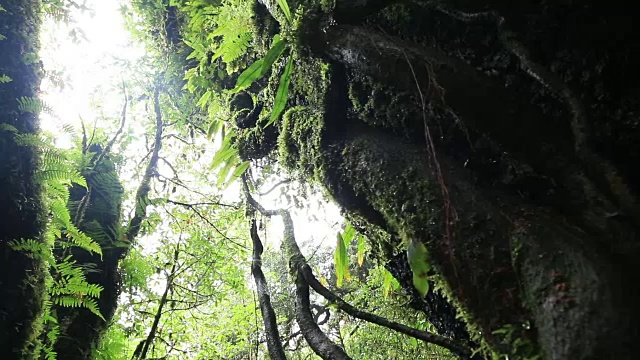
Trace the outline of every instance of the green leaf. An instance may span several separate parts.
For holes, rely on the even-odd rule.
[[[413,274],[413,282],[414,286],[423,298],[429,290],[428,273],[431,267],[428,261],[428,252],[426,246],[421,242],[417,240],[411,240],[408,245],[407,250],[408,261]]]
[[[365,237],[361,235],[360,234],[357,238],[357,261],[359,266],[363,265],[366,252],[366,244]]]
[[[263,76],[269,71],[273,64],[280,56],[286,48],[287,42],[281,38],[277,33],[274,37],[273,44],[264,57],[254,62],[251,66],[241,73],[237,80],[236,85],[231,92],[236,93],[249,87],[255,81]]]
[[[210,89],[203,94],[196,104],[196,106],[200,107],[203,109],[205,108],[212,96],[213,93]]]
[[[347,244],[347,245],[351,243],[353,239],[356,234],[355,229],[350,225],[352,224],[347,224],[343,233],[342,234],[345,244]]]
[[[222,185],[226,183],[227,177],[231,169],[235,167],[236,163],[237,162],[232,160],[239,160],[234,156],[229,158],[224,167],[221,168],[217,175],[217,187],[222,187]]]
[[[286,0],[277,0],[277,3],[283,12],[285,16],[286,19],[290,22],[292,21],[292,17],[291,14],[290,9]]]
[[[238,151],[231,146],[231,136],[227,136],[223,138],[223,142],[220,148],[214,156],[211,164],[210,169],[213,170],[217,168],[226,161]]]
[[[219,129],[222,124],[222,122],[217,119],[215,119],[211,121],[207,130],[207,138],[210,140],[217,134]]]
[[[248,161],[244,161],[244,162],[237,166],[232,175],[233,178],[238,178],[249,168],[250,162]]]
[[[288,96],[289,86],[291,78],[291,74],[293,66],[293,57],[291,56],[280,79],[280,82],[276,94],[274,106],[271,114],[270,119],[266,126],[270,125],[272,123],[279,118],[279,117],[284,110],[286,106]]]
[[[272,66],[275,61],[279,58],[286,48],[287,42],[281,38],[279,34],[275,34],[271,48],[268,51],[263,59],[263,62],[261,70],[261,76],[267,73]]]
[[[8,76],[5,74],[4,74],[0,76],[0,83],[8,83],[12,81],[12,78]]]
[[[395,278],[386,268],[382,267],[379,268],[382,270],[383,282],[382,286],[383,292],[384,297],[388,297],[392,289],[397,290],[401,288],[400,284],[399,283]]]
[[[334,262],[336,274],[336,286],[341,287],[343,282],[345,278],[348,278],[348,271],[349,273],[348,264],[348,257],[347,250],[344,239],[341,233],[339,231],[336,238],[336,249],[334,253]]]
[[[247,88],[256,80],[262,76],[262,66],[264,62],[264,57],[254,62],[251,66],[241,73],[237,80],[236,85],[230,93],[236,93]]]

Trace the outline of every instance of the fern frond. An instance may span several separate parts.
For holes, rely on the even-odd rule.
[[[26,112],[36,114],[43,112],[50,114],[54,113],[52,107],[47,104],[38,98],[24,96],[17,99],[18,105],[18,109],[22,112]]]
[[[41,149],[54,149],[53,145],[45,139],[35,134],[27,134],[21,133],[15,135],[15,140],[18,145],[23,146],[29,146]]]
[[[48,148],[43,151],[42,154],[43,168],[48,169],[59,168],[63,168],[67,166],[68,160],[60,151]]]
[[[74,138],[78,135],[76,129],[72,124],[68,123],[64,123],[60,125],[59,124],[58,129],[61,133],[69,135]]]
[[[63,295],[54,298],[54,303],[61,306],[65,307],[80,308],[86,308],[94,314],[104,320],[105,320],[102,314],[100,313],[97,302],[95,299],[77,295]]]
[[[70,260],[70,256],[59,263],[52,266],[56,274],[56,280],[49,290],[53,303],[65,307],[82,307],[87,309],[104,320],[104,318],[98,308],[97,299],[103,290],[102,286],[95,284],[91,284],[87,282],[83,269],[75,265],[75,261]]]
[[[83,224],[83,228],[85,233],[98,243],[101,244],[109,244],[115,240],[115,239],[97,220],[88,221]]]
[[[0,123],[0,131],[7,131],[15,133],[19,132],[17,131],[19,130],[15,127],[9,124],[4,123]]]
[[[49,245],[43,242],[33,239],[21,239],[17,240],[14,240],[9,243],[9,247],[15,251],[19,251],[25,253],[25,255],[31,258],[44,259],[50,264],[55,263],[55,261],[51,252],[51,249]]]
[[[94,314],[99,317],[103,320],[105,320],[105,319],[101,313],[100,313],[98,305],[96,300],[91,298],[83,298],[82,301],[82,307],[86,308],[92,312]]]
[[[252,32],[244,32],[237,34],[231,34],[224,37],[222,42],[220,46],[214,55],[214,59],[221,56],[224,62],[229,63],[233,62],[241,56],[246,54],[251,45],[252,36]]]
[[[71,16],[70,11],[60,6],[49,5],[51,6],[43,6],[44,14],[49,17],[50,17],[57,22],[68,23],[71,21]]]
[[[90,237],[85,234],[78,229],[73,225],[66,228],[65,233],[70,241],[72,243],[76,246],[81,248],[87,251],[95,253],[102,255],[102,251],[100,245]]]

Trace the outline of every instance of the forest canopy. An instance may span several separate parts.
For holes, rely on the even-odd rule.
[[[640,32],[633,30],[633,18],[625,9],[595,1],[509,3],[500,1],[136,0],[109,2],[62,0],[18,0],[0,4],[0,90],[0,290],[0,359],[632,359],[639,349],[638,270],[640,128],[638,92]]]

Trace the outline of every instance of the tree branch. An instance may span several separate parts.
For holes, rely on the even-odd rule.
[[[263,246],[258,235],[255,217],[251,223],[250,235],[253,242],[253,256],[251,270],[256,285],[263,321],[265,328],[267,346],[270,358],[273,360],[286,359],[280,338],[275,312],[272,306],[265,276],[261,268],[262,262],[261,256],[263,252]]]
[[[126,120],[126,112],[128,104],[128,97],[126,92],[126,88],[123,81],[122,85],[124,96],[124,102],[123,107],[121,113],[121,117],[120,126],[112,138],[98,156],[94,157],[92,167],[95,168],[100,162],[106,154],[108,154],[122,132],[124,128]]]
[[[160,301],[157,312],[156,312],[152,326],[141,350],[140,353],[134,352],[132,359],[145,359],[150,346],[153,341],[157,331],[159,322],[163,313],[163,308],[167,301],[168,294],[171,288],[175,270],[176,270],[177,262],[179,255],[179,244],[177,244],[174,253],[172,269],[170,273],[167,277],[167,283],[163,294]]]
[[[156,171],[159,155],[162,145],[161,139],[162,139],[163,128],[162,115],[159,102],[159,87],[157,84],[154,91],[154,110],[156,118],[156,131],[153,152],[145,170],[144,176],[136,193],[136,200],[134,214],[128,225],[126,233],[126,238],[129,242],[133,241],[140,231],[142,221],[146,218],[146,212],[148,195],[150,191],[150,183],[153,176]]]
[[[265,216],[280,215],[285,223],[285,230],[284,239],[282,246],[286,253],[289,260],[290,269],[295,279],[296,291],[296,319],[306,341],[316,354],[324,359],[341,360],[349,360],[351,359],[342,348],[335,344],[320,328],[316,322],[310,309],[309,286],[301,273],[297,264],[304,259],[301,254],[294,237],[292,220],[288,211],[284,210],[273,211],[264,209],[261,205],[254,200],[250,194],[246,177],[243,174],[243,187],[248,203]]]
[[[270,193],[274,190],[281,185],[283,185],[291,182],[293,180],[289,179],[286,179],[282,180],[273,185],[270,189],[264,192],[258,194],[261,196],[264,196]]]
[[[420,340],[443,347],[462,357],[469,357],[471,353],[470,349],[462,343],[458,341],[432,333],[415,329],[402,324],[391,321],[377,315],[363,311],[351,305],[322,285],[313,274],[311,267],[306,263],[299,269],[308,283],[316,292],[337,306],[341,310],[354,317],[374,324],[388,328]]]
[[[353,317],[385,327],[423,341],[443,347],[464,358],[470,357],[471,350],[463,343],[432,333],[415,329],[402,324],[391,321],[376,315],[361,310],[351,305],[325,287],[318,281],[299,248],[295,239],[293,222],[288,211],[284,210],[266,210],[250,196],[246,181],[243,177],[244,190],[248,202],[264,215],[269,216],[276,214],[281,216],[284,222],[285,234],[282,246],[285,247],[291,270],[296,275],[296,288],[297,292],[296,307],[298,322],[301,328],[308,326],[320,330],[312,316],[309,303],[309,285],[319,294]],[[323,357],[309,340],[305,334],[306,339],[317,354]],[[317,346],[322,347],[326,346],[325,342],[318,341]],[[327,338],[328,341],[343,352],[344,351]],[[321,351],[330,352],[335,349],[328,348]],[[342,357],[329,357],[336,360]],[[325,333],[321,334],[326,337]],[[348,357],[345,352],[344,356]]]
[[[180,203],[176,205],[179,205],[187,207],[193,211],[199,218],[203,220],[210,226],[219,234],[226,240],[241,248],[247,249],[247,247],[246,246],[235,241],[230,238],[225,234],[214,224],[207,218],[198,211],[193,204]],[[170,201],[166,201],[170,202],[175,204],[175,202]]]
[[[216,202],[206,202],[190,203],[186,203],[178,201],[167,199],[167,203],[172,203],[170,204],[178,205],[190,208],[192,208],[196,206],[214,206],[229,207],[235,209],[240,208],[236,205],[227,204]]]

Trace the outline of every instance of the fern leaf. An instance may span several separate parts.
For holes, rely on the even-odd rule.
[[[24,96],[17,99],[18,105],[18,109],[22,112],[32,113],[37,115],[42,112],[53,114],[53,109],[48,105],[38,98]]]
[[[69,240],[76,246],[88,251],[102,255],[102,251],[99,244],[91,238],[82,232],[72,225],[73,226],[69,226],[65,232],[68,236]]]

